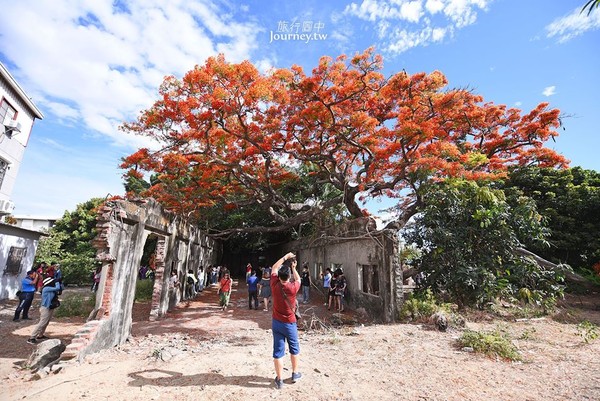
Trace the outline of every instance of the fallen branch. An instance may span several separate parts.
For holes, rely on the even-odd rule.
[[[111,368],[111,366],[109,366],[105,368],[95,372],[72,379],[66,380],[54,384],[37,392],[29,394],[23,395],[22,399],[40,394],[41,393],[57,386],[60,385],[70,382],[76,381],[89,376],[92,376],[96,374],[107,370]]]

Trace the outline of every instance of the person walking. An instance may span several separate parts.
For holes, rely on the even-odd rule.
[[[222,273],[223,276],[219,282],[219,292],[220,300],[219,305],[224,312],[226,310],[229,304],[230,297],[232,286],[232,280],[230,274],[228,270],[224,270]]]
[[[300,277],[296,269],[297,263],[295,255],[290,252],[283,256],[273,265],[271,275],[270,283],[273,300],[272,322],[273,344],[273,358],[276,375],[274,382],[277,389],[283,389],[283,357],[285,354],[285,344],[287,340],[289,350],[292,368],[292,373],[290,381],[294,383],[303,376],[298,370],[300,350],[298,336],[297,323],[294,306],[296,305],[296,295],[300,288]],[[289,280],[291,276],[294,280]]]
[[[302,304],[306,304],[310,301],[309,300],[311,281],[310,275],[307,263],[303,263],[303,270],[301,276],[301,286],[303,298],[302,302],[304,303]]]
[[[256,270],[252,270],[249,277],[247,278],[248,290],[248,295],[249,309],[252,309],[252,301],[254,301],[254,307],[257,311],[259,302],[258,299],[257,288],[259,281],[259,279],[256,274]]]
[[[21,285],[21,291],[19,295],[19,303],[15,311],[13,321],[18,321],[22,312],[22,320],[32,320],[28,315],[30,308],[36,292],[37,284],[39,277],[35,270],[30,270],[22,280]]]
[[[43,280],[42,293],[42,298],[40,308],[40,318],[38,323],[27,342],[31,344],[35,344],[40,340],[44,340],[48,338],[44,334],[47,327],[53,315],[55,308],[59,305],[56,301],[58,300],[58,295],[61,291],[60,283],[55,281],[52,277],[48,277]]]

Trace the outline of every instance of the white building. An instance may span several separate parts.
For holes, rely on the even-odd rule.
[[[14,208],[14,204],[11,197],[18,173],[35,119],[43,119],[43,115],[26,94],[2,63],[0,63],[0,218],[11,213]],[[41,232],[0,223],[0,299],[13,298],[20,285],[21,279],[32,266]]]
[[[11,216],[16,220],[16,226],[21,228],[43,232],[48,232],[55,224],[62,216],[57,217],[55,216],[44,216],[22,215],[15,215]]]

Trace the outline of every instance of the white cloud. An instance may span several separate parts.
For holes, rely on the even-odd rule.
[[[551,96],[555,94],[556,94],[556,87],[554,86],[548,86],[550,87],[546,87],[543,91],[542,94],[547,97]]]
[[[220,8],[209,2],[177,0],[166,2],[155,0],[136,0],[117,7],[111,2],[69,0],[55,1],[36,1],[34,7],[26,1],[4,3],[0,19],[1,30],[0,47],[5,57],[18,66],[19,70],[13,72],[19,81],[27,83],[27,91],[42,110],[48,110],[61,119],[80,121],[87,128],[109,137],[120,145],[134,146],[142,141],[139,137],[132,138],[116,129],[122,122],[134,119],[139,111],[149,106],[157,96],[157,89],[165,75],[181,76],[197,64],[202,64],[209,57],[223,51],[228,60],[234,62],[249,58],[251,52],[257,45],[256,37],[261,29],[254,23],[235,20],[229,10]]]
[[[384,43],[377,46],[393,54],[398,54],[416,46],[425,46],[431,43],[442,42],[446,37],[451,37],[457,29],[463,28],[476,22],[478,11],[486,9],[491,0],[363,0],[360,4],[352,3],[345,8],[344,13],[372,23],[378,36]]]
[[[425,4],[425,7],[429,13],[433,15],[442,10],[443,10],[444,6],[444,2],[440,0],[427,0]]]
[[[557,37],[559,43],[564,43],[590,30],[595,30],[600,28],[600,10],[596,10],[587,15],[587,13],[581,13],[581,8],[577,8],[569,14],[553,21],[553,22],[546,26],[547,36],[548,38]]]

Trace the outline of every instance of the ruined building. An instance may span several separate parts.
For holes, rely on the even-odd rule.
[[[95,310],[65,352],[65,357],[84,356],[99,350],[125,343],[131,332],[133,307],[138,270],[146,241],[152,237],[156,240],[155,259],[155,278],[149,319],[161,318],[182,299],[181,288],[169,289],[169,278],[172,271],[176,272],[182,283],[189,268],[196,273],[199,266],[218,264],[222,257],[222,244],[176,216],[165,212],[158,203],[151,199],[134,203],[121,200],[107,202],[100,211],[97,225],[99,232],[94,244],[98,250],[97,258],[101,263],[101,279],[97,293]],[[399,306],[403,299],[402,271],[397,259],[398,247],[394,231],[376,231],[371,219],[358,219],[322,233],[315,237],[287,244],[276,252],[294,251],[302,263],[307,262],[312,276],[317,282],[320,273],[328,267],[334,270],[342,268],[348,282],[347,305],[354,309],[361,309],[378,320],[391,323],[397,319]]]

